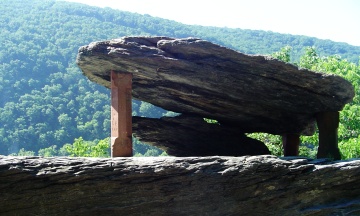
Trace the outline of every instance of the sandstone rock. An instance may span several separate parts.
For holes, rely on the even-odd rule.
[[[190,157],[186,158],[172,157],[144,158],[71,158],[59,157],[53,158],[0,156],[0,215],[157,215],[282,215],[286,216],[307,215],[360,215],[360,160],[330,162],[325,160],[311,160],[296,158],[279,159],[273,156],[263,156],[229,157]]]
[[[310,135],[314,132],[313,127],[316,113],[331,111],[340,111],[346,103],[350,102],[354,95],[354,89],[350,83],[338,76],[313,72],[264,56],[251,56],[202,40],[193,38],[175,39],[164,37],[126,37],[118,39],[92,43],[79,49],[77,63],[87,77],[96,82],[107,87],[110,87],[110,70],[133,73],[133,96],[138,99],[149,102],[162,108],[180,113],[195,115],[218,120],[223,125],[229,125],[240,128],[242,132],[266,132],[276,134],[297,134],[305,132]]]
[[[215,155],[224,156],[233,156],[254,155],[271,154],[265,144],[257,140],[249,138],[244,134],[240,133],[240,129],[233,127],[229,127],[218,124],[210,124],[205,122],[202,118],[184,115],[173,117],[164,117],[160,119],[145,118],[139,117],[133,117],[133,125],[134,135],[140,139],[140,141],[147,143],[165,150],[168,155],[185,157],[186,156],[211,156]]]

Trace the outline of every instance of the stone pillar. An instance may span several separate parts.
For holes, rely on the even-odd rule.
[[[133,155],[132,146],[132,73],[123,73],[119,72],[111,71],[111,153],[112,157],[130,157]]]
[[[319,146],[317,156],[317,158],[331,158],[336,160],[340,160],[341,158],[340,152],[338,146],[338,136],[339,116],[339,112],[321,112],[316,115],[316,118],[319,131]]]
[[[284,153],[284,156],[298,156],[299,154],[300,136],[299,134],[284,134],[282,137]]]

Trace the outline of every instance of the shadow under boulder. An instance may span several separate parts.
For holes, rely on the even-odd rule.
[[[213,155],[226,156],[240,156],[249,155],[270,154],[268,148],[260,141],[248,137],[238,128],[215,123],[215,124],[205,122],[203,118],[194,116],[184,115],[185,114],[175,117],[164,117],[159,119],[139,117],[133,117],[133,131],[134,135],[144,142],[165,150],[169,155],[186,157],[189,156],[209,156]]]

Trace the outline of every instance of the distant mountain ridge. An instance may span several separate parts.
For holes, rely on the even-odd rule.
[[[294,53],[301,52],[302,48],[306,46],[315,46],[321,55],[332,55],[336,54],[353,62],[358,62],[360,54],[360,46],[355,46],[342,42],[334,42],[330,40],[319,39],[312,37],[298,35],[282,34],[269,31],[211,27],[182,24],[178,22],[150,16],[108,8],[101,8],[78,3],[49,0],[36,0],[32,1],[26,0],[20,2],[23,6],[19,8],[15,8],[14,13],[23,13],[24,8],[30,8],[38,12],[45,10],[55,13],[60,13],[66,15],[62,21],[65,22],[71,17],[75,19],[81,17],[90,20],[96,19],[99,23],[105,23],[114,27],[119,26],[131,29],[130,34],[160,35],[174,37],[197,37],[250,54],[268,54],[274,52],[287,45],[293,47]],[[5,8],[13,5],[16,0],[7,5],[10,1],[4,0],[0,5]],[[111,34],[102,39],[112,39]],[[116,37],[124,36],[122,33]],[[91,26],[95,28],[100,26]]]
[[[89,17],[95,17],[101,21],[132,28],[139,28],[148,34],[153,35],[161,35],[173,37],[196,37],[211,41],[230,48],[249,54],[268,54],[276,51],[285,46],[292,46],[295,54],[301,51],[304,46],[315,46],[321,55],[338,55],[351,61],[358,62],[360,55],[360,46],[355,46],[342,42],[336,42],[329,40],[320,39],[313,37],[278,33],[269,31],[255,30],[250,30],[235,28],[230,28],[212,27],[196,25],[187,25],[174,21],[155,17],[148,15],[144,15],[107,8],[101,9],[101,8],[79,4],[83,7],[89,7],[88,14],[75,9],[67,12],[70,15],[79,15]]]
[[[318,39],[304,36],[298,36],[262,31],[187,25],[164,19],[106,8],[93,7],[82,4],[51,0],[0,0],[0,129],[0,154],[15,152],[20,148],[36,151],[40,148],[72,142],[76,138],[82,136],[87,140],[102,139],[109,136],[108,132],[110,127],[109,112],[109,90],[90,82],[81,73],[75,63],[78,48],[91,42],[135,35],[157,35],[180,38],[187,37],[195,37],[207,40],[249,54],[268,54],[278,51],[286,45],[293,47],[292,54],[295,61],[303,52],[305,46],[315,46],[320,55],[339,55],[353,62],[359,62],[360,47],[347,44]],[[162,116],[162,112],[138,101],[134,101],[134,115]]]

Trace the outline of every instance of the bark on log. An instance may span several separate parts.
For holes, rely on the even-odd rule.
[[[323,160],[311,160],[295,158],[280,159],[275,156],[265,156],[229,157],[195,157],[183,158],[169,157],[147,158],[73,158],[59,157],[53,158],[0,156],[0,215],[163,215],[320,215],[360,215],[360,160],[331,162]]]

